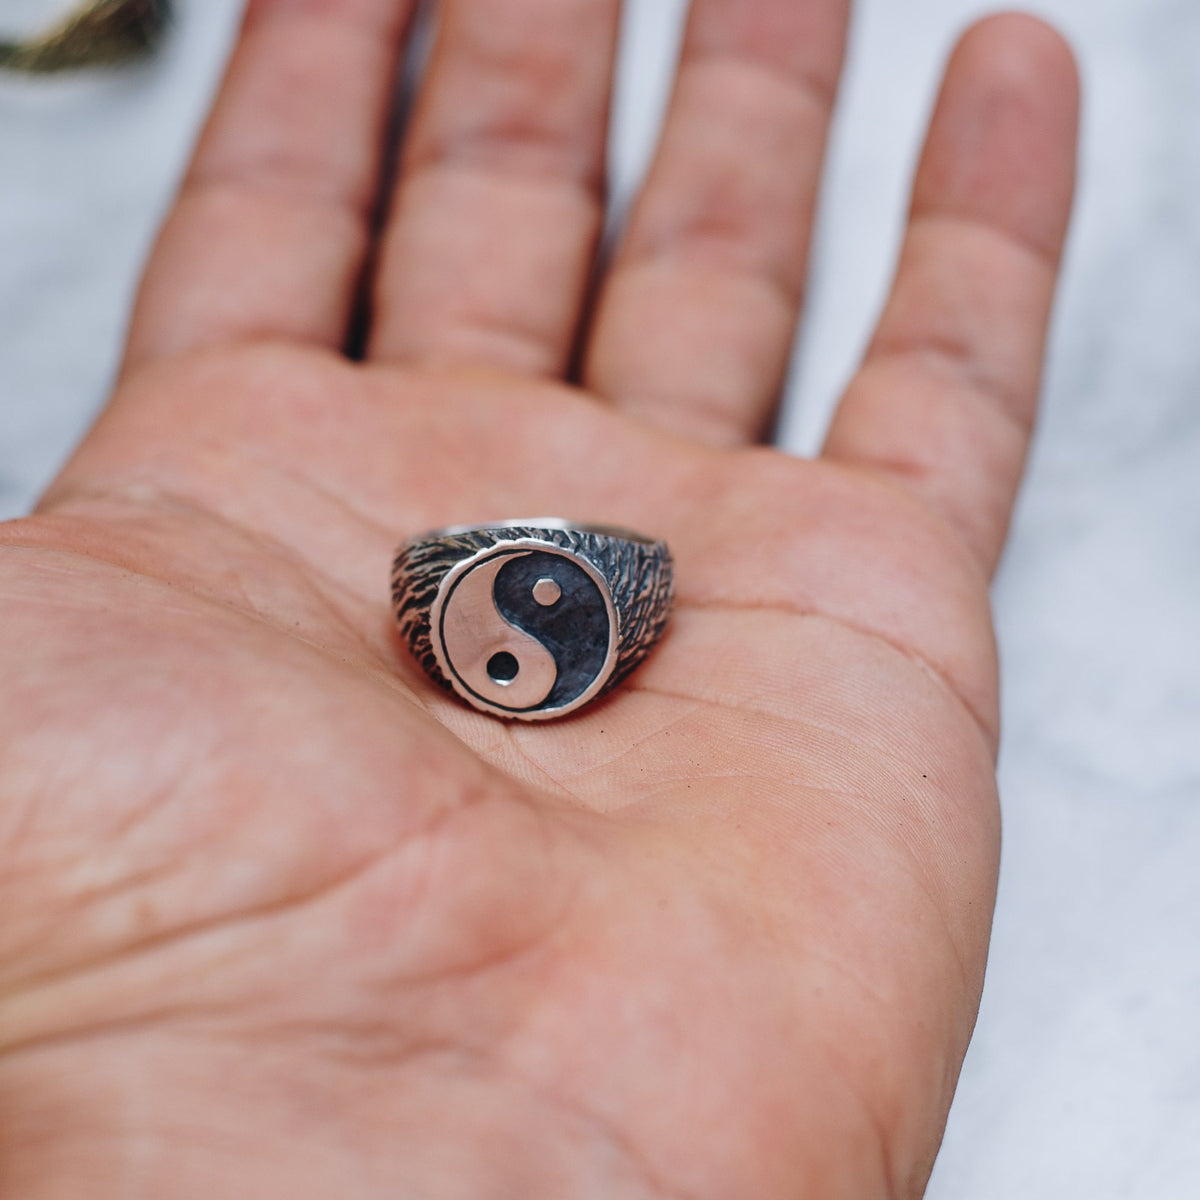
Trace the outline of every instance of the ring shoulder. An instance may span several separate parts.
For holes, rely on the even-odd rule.
[[[662,542],[652,546],[583,534],[591,544],[581,548],[606,578],[619,619],[619,639],[617,663],[604,690],[608,691],[628,676],[645,658],[661,637],[670,619],[673,602],[674,564],[667,547]]]

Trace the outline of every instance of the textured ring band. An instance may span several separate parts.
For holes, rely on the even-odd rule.
[[[444,529],[410,541],[397,552],[392,577],[393,606],[400,628],[414,655],[430,677],[482,712],[513,719],[544,720],[574,712],[617,684],[639,664],[661,636],[670,614],[674,566],[666,545],[623,529],[582,525],[550,517]]]

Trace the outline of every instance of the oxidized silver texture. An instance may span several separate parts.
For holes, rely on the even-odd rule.
[[[553,517],[446,529],[414,539],[399,550],[392,574],[393,607],[402,633],[418,662],[433,680],[479,710],[500,717],[530,721],[550,719],[574,712],[617,685],[643,660],[665,630],[672,603],[673,563],[666,545],[623,529],[573,524]]]

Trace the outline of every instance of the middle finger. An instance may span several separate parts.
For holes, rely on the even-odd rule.
[[[698,440],[723,444],[761,436],[781,384],[799,310],[809,240],[829,122],[841,67],[849,0],[694,0],[675,88],[656,158],[600,299],[585,363],[584,383],[626,411]]]

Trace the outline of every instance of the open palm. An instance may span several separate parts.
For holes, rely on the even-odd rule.
[[[373,253],[369,226],[390,83],[408,14],[400,0],[254,2],[228,80],[145,282],[116,399],[33,518],[3,527],[1,560],[0,1185],[13,1197],[675,1197],[916,1196],[927,1176],[978,1002],[994,886],[996,689],[986,590],[1022,465],[1071,185],[1076,89],[1069,53],[1029,18],[997,18],[970,33],[955,55],[930,138],[894,297],[819,461],[798,461],[752,443],[769,420],[799,302],[804,250],[847,15],[840,0],[697,0],[656,167],[588,322],[577,388],[562,382],[573,355],[601,211],[599,168],[617,0],[448,0],[385,231]],[[392,630],[386,580],[395,543],[430,527],[541,514],[627,525],[668,540],[677,559],[678,608],[667,638],[635,677],[578,716],[545,726],[508,725],[462,708],[423,677]],[[375,301],[365,362],[340,354],[365,262],[372,262]]]

